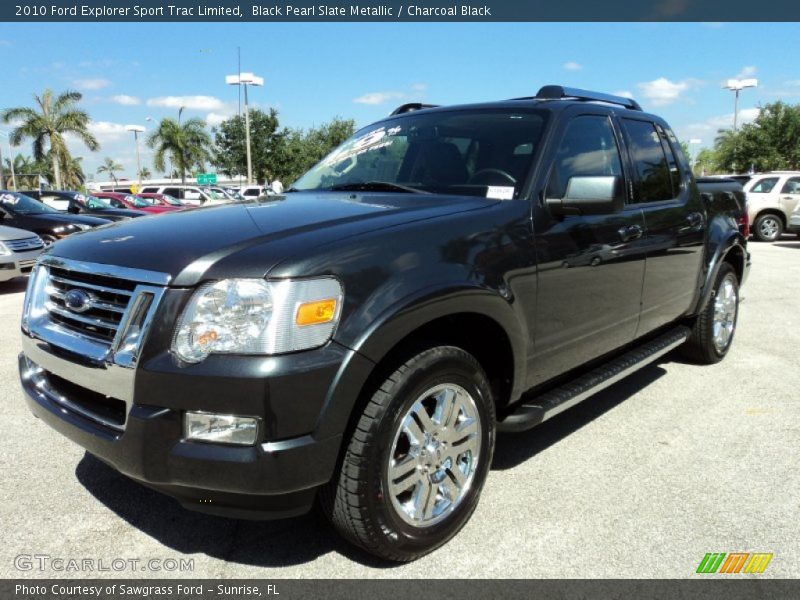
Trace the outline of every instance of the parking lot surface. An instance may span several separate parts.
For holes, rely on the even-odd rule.
[[[691,578],[706,552],[766,552],[774,555],[762,577],[800,577],[800,359],[800,240],[789,235],[775,244],[749,244],[754,260],[733,348],[725,361],[709,368],[686,364],[673,354],[526,434],[499,437],[493,467],[477,511],[464,530],[444,548],[416,562],[398,566],[383,564],[343,543],[318,514],[274,523],[238,521],[187,512],[172,500],[124,478],[34,418],[27,410],[17,381],[18,327],[25,280],[0,284],[0,399],[4,423],[0,458],[0,526],[6,540],[0,549],[0,577],[125,577],[482,578]],[[36,554],[55,558],[99,561],[193,559],[193,571],[146,570],[67,572],[52,569],[19,571],[16,556]]]

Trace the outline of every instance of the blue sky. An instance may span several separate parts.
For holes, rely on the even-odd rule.
[[[800,103],[800,68],[792,42],[800,35],[800,24],[754,23],[725,24],[629,23],[523,23],[465,24],[454,23],[254,24],[10,24],[0,25],[0,62],[3,66],[0,108],[32,104],[32,94],[48,86],[54,90],[77,89],[85,95],[82,104],[93,119],[92,129],[103,147],[93,154],[79,143],[70,142],[74,154],[82,156],[90,177],[103,158],[110,155],[123,164],[128,177],[136,171],[133,136],[123,130],[125,124],[153,125],[145,119],[176,115],[179,105],[187,106],[183,114],[202,117],[212,124],[238,110],[238,89],[224,84],[224,75],[236,72],[237,46],[241,47],[243,71],[252,71],[265,78],[265,87],[252,90],[251,104],[278,108],[282,125],[305,128],[339,115],[364,125],[387,114],[397,105],[410,100],[449,104],[533,95],[542,84],[557,83],[635,96],[646,109],[666,117],[682,139],[698,138],[710,145],[718,128],[731,125],[733,114],[733,94],[720,88],[722,81],[736,76],[758,77],[759,88],[742,91],[740,120],[751,120],[757,113],[757,105],[777,100]],[[151,168],[151,150],[143,148],[143,163]]]

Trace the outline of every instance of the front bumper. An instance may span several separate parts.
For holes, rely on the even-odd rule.
[[[80,364],[80,360],[23,333],[23,352],[19,358],[22,385],[29,407],[34,415],[123,474],[178,499],[185,507],[203,512],[245,518],[280,518],[304,513],[311,507],[318,487],[328,482],[334,471],[342,438],[341,431],[320,439],[314,434],[330,388],[349,350],[333,343],[314,351],[276,357],[213,356],[202,363],[181,370],[167,354],[158,356],[136,370],[134,397],[120,427],[109,426],[96,417],[113,407],[106,388],[100,392],[80,386],[103,380],[102,372],[91,378],[91,366]],[[258,442],[253,446],[237,446],[185,441],[182,429],[183,414],[187,409],[255,416],[261,419]],[[47,383],[35,382],[29,375],[32,363],[44,370]],[[284,432],[293,432],[292,437],[282,437]]]
[[[41,253],[42,249],[32,251],[16,253],[9,255],[0,257],[0,282],[4,282],[30,273],[38,257]]]

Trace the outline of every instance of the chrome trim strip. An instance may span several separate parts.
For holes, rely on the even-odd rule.
[[[567,401],[545,412],[542,421],[543,422],[557,415],[619,381],[625,378],[661,357],[682,344],[688,339],[688,333],[675,341],[641,361],[637,362],[621,372],[591,388],[579,394]]]
[[[98,317],[87,317],[80,314],[69,311],[50,301],[46,301],[44,305],[46,309],[50,312],[65,318],[73,320],[78,322],[111,330],[116,332],[118,325],[117,323],[111,321],[107,321]]]
[[[121,306],[97,300],[92,300],[92,308],[94,308],[124,314],[126,308]],[[65,293],[51,286],[46,286],[46,293],[51,296],[63,300]],[[52,275],[50,279],[55,279]]]
[[[119,289],[115,288],[77,281],[50,274],[49,279],[69,286],[78,287],[85,287],[85,288],[111,294],[116,294],[129,296],[133,295],[133,291]]]
[[[172,279],[171,275],[166,273],[98,263],[94,263],[61,258],[47,253],[40,259],[40,263],[48,266],[95,275],[121,279],[155,285],[167,285]]]

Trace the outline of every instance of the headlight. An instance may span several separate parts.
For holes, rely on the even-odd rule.
[[[200,362],[213,353],[244,354],[277,354],[319,347],[329,340],[339,320],[342,301],[342,287],[333,277],[310,280],[289,280],[270,282],[258,279],[230,279],[206,284],[197,290],[184,310],[173,338],[172,350],[183,361],[193,363]]]
[[[87,224],[75,223],[74,226],[81,230],[88,230],[92,228],[92,226]]]
[[[0,242],[0,256],[10,255],[12,253],[11,252],[7,246],[2,242]]]

